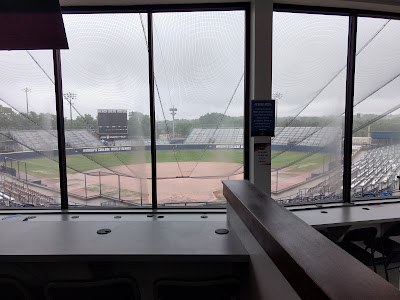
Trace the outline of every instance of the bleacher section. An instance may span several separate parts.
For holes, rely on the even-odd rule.
[[[27,204],[31,204],[35,206],[45,206],[55,204],[55,199],[52,197],[39,192],[28,188],[22,184],[20,184],[2,179],[0,182],[0,202],[2,202],[2,206],[14,206],[13,204],[22,205]],[[9,201],[8,205],[4,203]]]
[[[328,144],[339,141],[341,139],[342,135],[341,129],[337,127],[276,127],[276,136],[272,140],[272,145],[289,146],[293,145],[302,146],[322,147]],[[230,128],[208,129],[194,128],[186,140],[184,144],[206,144],[210,143],[215,144],[243,144],[243,128]]]
[[[89,131],[85,130],[67,130],[65,133],[66,143],[66,147],[80,148],[81,147],[89,147],[102,146],[102,144],[98,139],[98,138],[91,134]]]
[[[338,127],[276,127],[276,133],[274,138],[272,138],[272,145],[282,145],[289,146],[294,145],[301,146],[305,146],[322,147],[331,143],[337,142],[341,139],[342,135],[341,129]]]
[[[32,149],[36,150],[40,150],[57,149],[58,147],[57,140],[55,137],[56,133],[51,131],[37,130],[11,130],[10,133],[11,137],[19,143],[22,147],[24,151]]]
[[[372,198],[376,197],[380,198],[391,197],[395,190],[397,190],[399,182],[397,178],[400,170],[400,153],[398,144],[366,150],[361,158],[353,162],[352,167],[351,196],[355,198]],[[343,173],[342,165],[325,176],[323,181],[313,187],[305,189],[300,189],[299,192],[291,196],[277,199],[283,204],[296,203],[304,203],[330,201],[340,199],[342,191]]]
[[[276,136],[272,140],[273,146],[293,146],[322,147],[331,143],[338,142],[342,136],[341,128],[335,127],[276,127]],[[212,129],[194,128],[183,144],[226,144],[243,145],[243,140],[244,132],[243,128],[226,128]],[[7,135],[21,146],[23,151],[32,150],[49,150],[58,148],[57,137],[57,130],[10,130]],[[99,139],[88,130],[83,129],[81,130],[69,130],[65,131],[66,143],[67,148],[96,147],[105,145]],[[115,140],[110,146],[150,145],[150,140],[146,139],[126,139],[124,140]],[[170,144],[170,140],[157,140],[157,145]]]
[[[243,132],[244,134],[243,128],[228,128],[212,129],[208,129],[194,128],[186,140],[184,144],[206,144],[210,143],[221,144],[243,144]]]
[[[117,146],[138,146],[151,145],[151,140],[149,139],[141,139],[135,138],[137,139],[131,139],[115,140],[114,142],[116,147]],[[157,145],[169,145],[170,143],[170,141],[166,139],[157,139],[156,142]]]
[[[57,130],[10,130],[9,134],[11,135],[12,139],[16,140],[22,147],[24,151],[33,149],[34,150],[45,150],[56,149],[58,148],[57,135]],[[69,148],[94,147],[99,146],[103,146],[101,142],[87,130],[65,130],[66,147]]]

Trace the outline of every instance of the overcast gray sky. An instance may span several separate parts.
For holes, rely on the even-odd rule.
[[[347,44],[348,18],[344,16],[312,15],[284,13],[274,13],[273,78],[273,90],[282,94],[282,98],[279,107],[279,116],[293,116],[300,112],[302,116],[313,115],[337,115],[344,111],[345,86],[346,80]],[[355,103],[361,103],[355,107],[355,113],[382,113],[400,103],[399,98],[399,80],[387,85],[378,92],[370,96],[375,90],[389,82],[396,75],[400,74],[400,45],[395,37],[400,35],[400,21],[366,18],[359,18],[357,46],[356,72]],[[314,102],[306,105],[315,98]]]
[[[208,112],[224,112],[244,71],[244,12],[217,13],[201,12],[199,13],[171,13],[154,15],[154,52],[156,80],[161,101],[157,98],[157,116],[162,119],[161,103],[170,119],[168,109],[174,106],[178,109],[177,118],[196,118]],[[148,113],[149,108],[148,67],[148,58],[146,42],[139,14],[119,14],[117,15],[99,15],[81,16],[67,15],[64,18],[71,50],[62,52],[63,62],[64,90],[78,93],[77,107],[83,112],[94,114],[97,108],[121,108]],[[229,109],[229,115],[243,115],[243,83]],[[143,15],[143,24],[147,27],[145,15]]]
[[[224,113],[237,86],[240,85],[226,114],[233,116],[243,115],[243,82],[241,78],[244,71],[244,11],[226,12],[159,13],[154,15],[154,43],[155,73],[160,99],[157,94],[157,118],[163,120],[161,103],[165,111],[167,119],[171,119],[168,109],[173,106],[178,109],[176,118],[197,118],[205,113],[217,112]],[[148,114],[149,105],[147,45],[139,14],[83,14],[77,15],[63,15],[70,49],[62,51],[63,91],[76,93],[75,106],[81,114],[97,115],[97,109],[126,109]],[[273,92],[282,94],[278,104],[278,116],[305,116],[340,115],[344,111],[348,18],[343,16],[312,15],[283,13],[274,13],[273,66]],[[400,72],[400,45],[396,39],[400,34],[400,21],[360,18],[359,23],[355,103],[367,98],[355,108],[355,113],[382,113],[399,103],[399,80],[394,80],[372,96],[373,91],[389,82]],[[52,59],[51,51],[31,51],[34,61],[26,51],[0,52],[0,98],[22,112],[26,111],[25,93],[21,89],[29,87],[29,108],[34,111],[55,113]],[[147,25],[146,15],[142,15],[145,29]],[[65,114],[69,118],[69,108]]]

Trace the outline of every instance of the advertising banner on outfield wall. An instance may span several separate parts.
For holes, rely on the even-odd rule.
[[[132,148],[134,147],[129,146],[126,146],[122,147],[101,147],[91,148],[77,149],[78,152],[83,153],[99,153],[114,152],[119,152],[136,150]]]
[[[144,145],[142,146],[124,146],[102,147],[93,147],[73,149],[74,148],[66,148],[66,155],[86,154],[103,153],[119,152],[138,151],[150,151],[150,145]],[[241,150],[245,147],[241,144],[174,144],[176,145],[171,144],[167,145],[157,145],[157,150],[202,150],[206,149],[213,150]],[[58,150],[45,150],[43,151],[28,151],[14,152],[0,153],[0,162],[8,158],[17,160],[32,159],[44,156],[51,157],[58,157]]]

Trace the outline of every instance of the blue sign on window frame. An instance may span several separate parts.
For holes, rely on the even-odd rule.
[[[251,106],[251,137],[258,136],[269,136],[273,137],[275,134],[275,100],[253,100]]]

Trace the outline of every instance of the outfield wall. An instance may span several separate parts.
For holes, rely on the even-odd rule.
[[[100,153],[140,151],[150,151],[150,146],[148,145],[146,146],[118,146],[110,147],[106,146],[96,147],[88,147],[75,149],[67,148],[66,151],[66,155],[89,154]],[[36,151],[24,151],[14,152],[0,153],[0,162],[7,158],[11,158],[17,160],[21,160],[38,158],[43,157],[53,157],[58,156],[58,150],[40,150]],[[204,150],[205,148],[210,149],[236,149],[238,150],[243,149],[243,145],[213,145],[193,144],[189,145],[183,144],[177,145],[157,145],[157,150]]]
[[[150,151],[150,145],[144,146],[117,146],[111,147],[107,146],[95,147],[88,147],[75,149],[67,148],[66,151],[66,155],[86,154],[118,152],[143,151]],[[176,144],[172,145],[157,145],[157,150],[161,151],[166,150],[202,150],[206,149],[213,150],[222,150],[226,149],[233,150],[243,150],[243,145],[235,144]],[[40,150],[36,151],[26,151],[14,152],[0,153],[0,162],[7,158],[18,160],[23,160],[44,157],[53,157],[58,156],[58,150]],[[332,148],[324,148],[312,146],[298,146],[276,145],[272,145],[272,151],[310,152],[333,152],[336,150]]]

